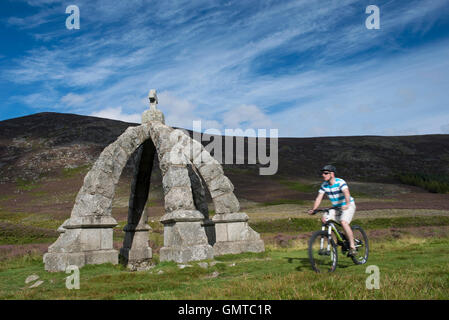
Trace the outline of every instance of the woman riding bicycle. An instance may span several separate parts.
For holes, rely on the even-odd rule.
[[[356,210],[354,199],[350,195],[349,189],[346,182],[343,179],[335,177],[336,169],[333,165],[326,165],[321,170],[324,182],[322,183],[312,209],[307,212],[312,215],[319,206],[323,198],[324,194],[326,194],[334,207],[340,207],[342,210],[341,215],[335,210],[329,210],[329,213],[324,215],[321,219],[323,223],[332,220],[339,222],[342,226],[350,244],[349,256],[355,255],[356,252],[353,233],[350,226],[353,216]]]

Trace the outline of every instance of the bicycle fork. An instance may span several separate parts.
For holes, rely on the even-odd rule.
[[[332,224],[328,224],[328,239],[326,251],[330,253],[331,251],[331,238],[332,228]],[[320,240],[320,249],[323,250],[324,248],[324,238],[323,236]],[[322,231],[326,231],[326,225],[322,225]]]

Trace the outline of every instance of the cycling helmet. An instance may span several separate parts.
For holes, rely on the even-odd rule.
[[[332,165],[326,165],[320,170],[323,171],[328,171],[336,173],[334,172],[336,172],[336,168]]]

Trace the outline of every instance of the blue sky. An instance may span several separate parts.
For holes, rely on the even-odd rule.
[[[101,1],[83,0],[58,1],[54,0],[0,0],[0,78],[1,120],[47,111],[91,115],[139,123],[141,115],[148,106],[146,95],[151,88],[158,89],[159,107],[165,114],[167,124],[192,129],[192,120],[201,120],[203,129],[239,128],[244,129],[275,128],[282,137],[342,136],[357,135],[403,135],[449,133],[449,2],[445,0],[399,0],[281,1],[243,0],[235,1],[105,0]],[[366,7],[372,4],[380,8],[380,30],[369,30],[365,27]],[[76,4],[80,10],[80,30],[67,30],[65,8]]]

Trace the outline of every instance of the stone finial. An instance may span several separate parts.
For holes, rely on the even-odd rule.
[[[164,116],[162,112],[163,111],[161,111],[157,109],[158,99],[156,89],[151,89],[148,95],[148,98],[150,102],[150,108],[143,113],[142,118],[142,124],[147,123],[151,121],[155,121],[160,122],[164,124],[165,122]]]
[[[150,103],[150,110],[154,110],[157,109],[158,100],[157,95],[156,89],[151,89],[148,96]]]

